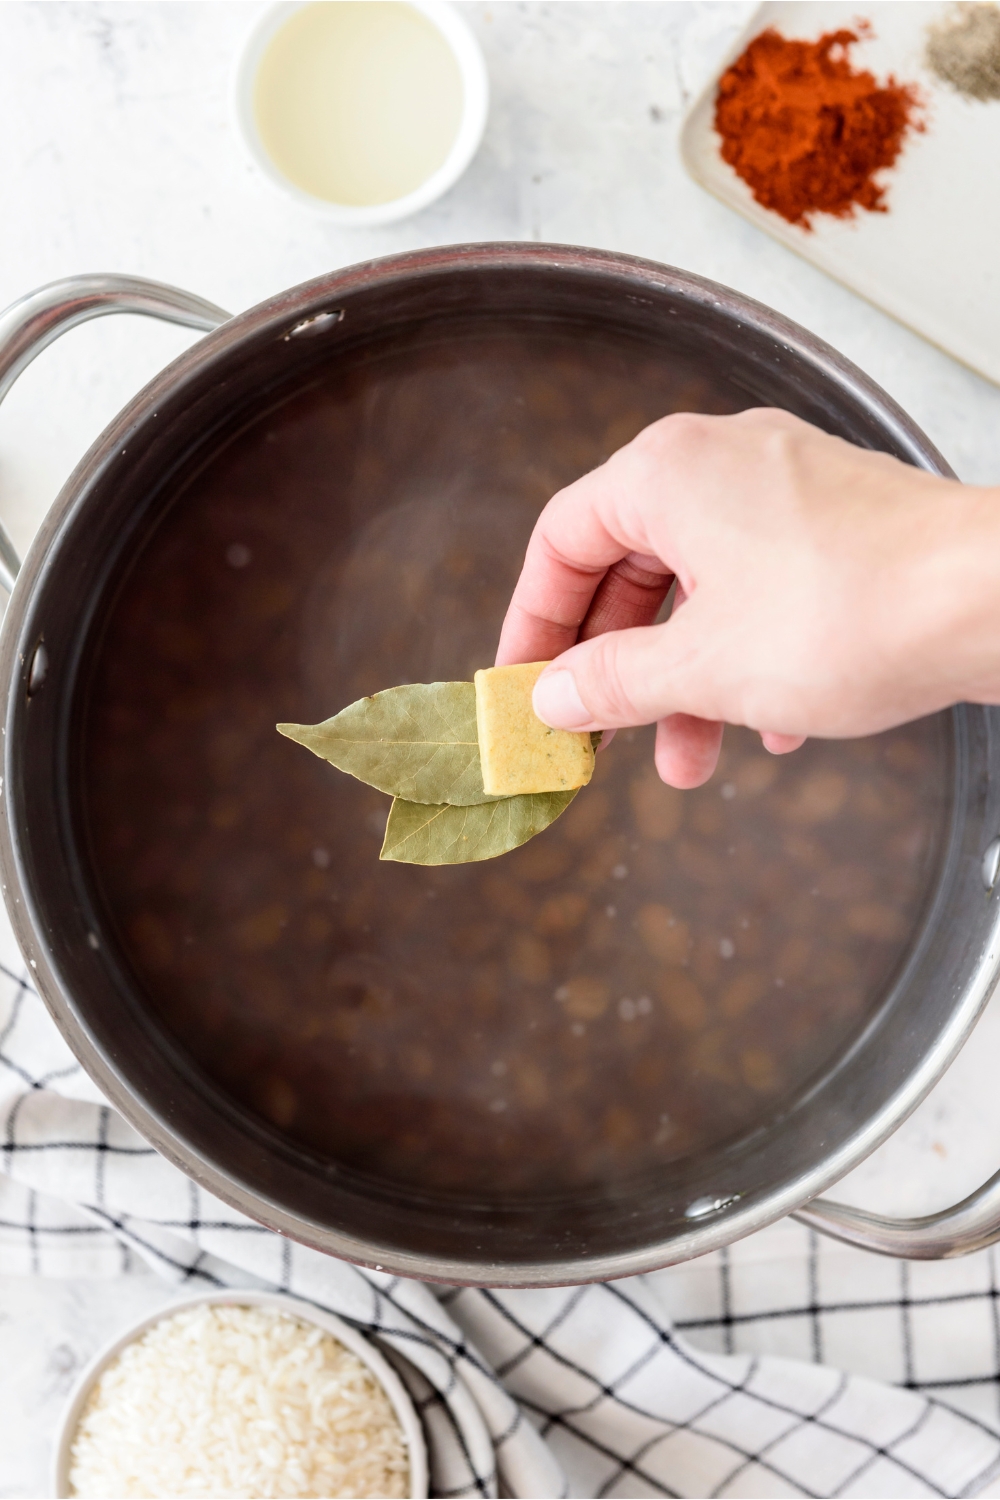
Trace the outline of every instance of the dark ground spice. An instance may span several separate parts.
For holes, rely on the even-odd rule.
[[[1000,6],[993,3],[961,3],[956,5],[943,21],[929,30],[926,52],[926,63],[937,76],[967,98],[981,101],[1000,100]]]
[[[789,40],[772,28],[755,38],[719,81],[714,124],[722,140],[722,157],[750,187],[757,202],[792,223],[811,230],[811,216],[820,211],[841,218],[852,217],[857,208],[886,213],[885,188],[875,181],[875,174],[894,164],[910,130],[923,128],[917,116],[920,99],[915,85],[897,83],[892,76],[881,85],[871,72],[853,68],[849,53],[862,31],[844,29],[824,34],[815,41]]]

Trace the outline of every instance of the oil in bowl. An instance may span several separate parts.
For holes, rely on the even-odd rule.
[[[259,23],[244,54],[237,82],[237,111],[245,138],[258,164],[274,182],[343,223],[363,225],[386,222],[426,206],[455,182],[476,150],[485,124],[487,89],[485,69],[476,42],[462,19],[437,0],[315,0],[308,4],[275,6]]]

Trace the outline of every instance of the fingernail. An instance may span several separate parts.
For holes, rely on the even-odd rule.
[[[578,729],[592,722],[592,716],[580,698],[572,672],[563,669],[541,676],[533,689],[533,707],[537,716],[550,727],[571,730]]]

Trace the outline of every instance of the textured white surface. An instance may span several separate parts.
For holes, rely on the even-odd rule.
[[[329,268],[405,248],[471,239],[543,239],[591,244],[645,255],[714,277],[773,305],[827,339],[869,372],[916,418],[966,481],[1000,483],[1000,392],[853,295],[707,195],[684,175],[675,146],[680,115],[753,7],[743,2],[484,4],[462,6],[484,47],[494,98],[484,144],[466,176],[446,198],[412,222],[364,233],[337,231],[277,196],[245,159],[230,123],[228,90],[235,53],[260,7],[250,4],[0,4],[0,307],[36,285],[74,272],[116,270],[175,282],[236,310]],[[22,548],[79,455],[128,397],[191,339],[179,330],[134,319],[110,319],[76,330],[35,363],[0,410],[0,513]],[[44,1494],[48,1436],[73,1370],[120,1327],[176,1295],[151,1277],[108,1283],[0,1282],[0,1496]],[[839,1191],[874,1208],[920,1211],[967,1191],[1000,1164],[1000,1005],[985,1019],[953,1070],[912,1120]]]

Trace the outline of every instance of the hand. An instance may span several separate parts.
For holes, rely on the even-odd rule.
[[[1000,491],[972,490],[830,436],[780,410],[751,410],[735,416],[672,415],[653,424],[601,466],[553,497],[536,524],[503,629],[496,664],[556,658],[535,686],[534,709],[551,726],[588,731],[657,722],[656,765],[663,780],[680,788],[700,785],[714,772],[725,722],[751,726],[775,754],[794,749],[809,735],[838,738],[871,734],[960,700],[1000,701],[1000,525]],[[677,601],[667,623],[652,623],[674,579]]]

